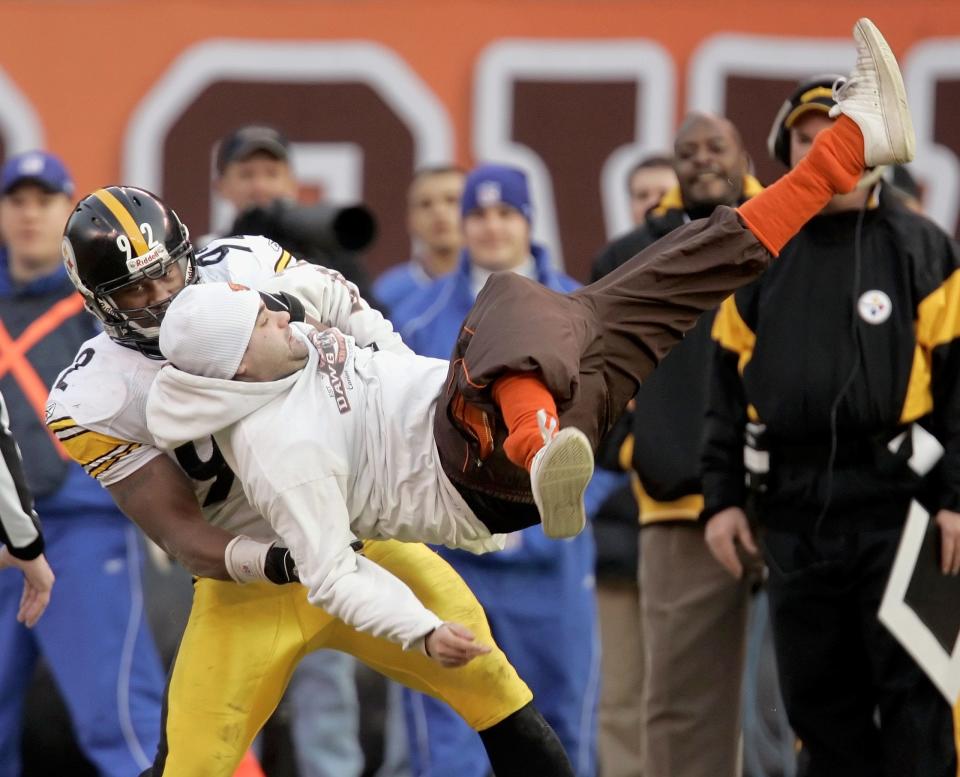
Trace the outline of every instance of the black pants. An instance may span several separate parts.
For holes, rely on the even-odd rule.
[[[769,600],[781,687],[789,721],[802,743],[799,777],[956,777],[957,767],[951,708],[923,672],[876,617],[900,536],[900,528],[815,537],[812,532],[767,531],[761,540],[769,570]]]

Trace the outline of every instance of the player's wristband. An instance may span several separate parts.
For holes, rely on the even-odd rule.
[[[243,535],[239,535],[231,540],[226,547],[224,554],[224,561],[228,573],[235,582],[244,583],[263,581],[267,580],[265,569],[267,553],[273,547],[271,543],[262,542]]]
[[[11,544],[4,545],[0,542],[0,547],[6,547],[9,553],[15,558],[22,561],[31,561],[42,555],[45,549],[45,543],[42,535],[38,535],[37,538],[27,545],[20,547],[16,547]]]
[[[275,584],[300,583],[295,563],[289,549],[270,543],[258,541],[243,535],[232,538],[226,547],[224,557],[225,565],[229,575],[235,582],[244,583],[267,581]]]

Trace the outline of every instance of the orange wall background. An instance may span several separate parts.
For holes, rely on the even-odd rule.
[[[940,210],[932,215],[948,230],[960,232],[960,1],[858,2],[851,0],[729,0],[725,3],[690,0],[659,2],[615,0],[244,0],[82,0],[24,1],[0,0],[0,74],[21,94],[37,116],[47,147],[63,156],[75,176],[79,195],[111,182],[145,185],[168,197],[197,235],[213,228],[206,167],[215,138],[233,126],[222,101],[216,114],[180,131],[176,144],[165,143],[160,156],[164,182],[124,179],[123,154],[138,107],[191,46],[223,39],[235,41],[376,43],[397,57],[420,78],[450,122],[453,160],[469,167],[475,142],[479,60],[499,41],[563,42],[630,41],[653,42],[663,50],[673,70],[674,116],[663,116],[659,101],[643,110],[657,112],[671,130],[687,106],[687,86],[694,60],[721,34],[791,39],[812,46],[839,44],[850,47],[850,30],[857,17],[868,13],[884,31],[902,63],[921,44],[943,41],[935,67],[947,66],[930,91],[938,103],[913,169]],[[605,88],[610,112],[596,104],[578,113],[580,98],[560,89],[541,99],[536,109],[501,106],[498,116],[481,116],[486,129],[513,115],[513,134],[490,153],[499,154],[511,143],[526,148],[534,165],[552,154],[551,167],[532,172],[537,238],[548,245],[561,265],[581,281],[588,277],[591,257],[610,236],[626,228],[621,179],[603,166],[606,154],[631,138],[633,87],[615,73]],[[409,140],[368,136],[362,149],[364,169],[360,195],[377,212],[381,237],[366,258],[373,274],[408,256],[402,209],[404,189],[412,169]],[[765,65],[744,79],[728,73],[725,109],[739,126],[764,183],[783,172],[766,156],[765,137],[777,107],[800,74],[772,73],[764,88]],[[354,104],[325,114],[326,97],[300,97],[287,102],[303,115],[281,125],[294,141],[320,118],[348,116]],[[276,118],[275,114],[257,115],[256,99],[241,84],[228,99],[245,111],[245,121]],[[3,102],[0,88],[0,122],[16,108]],[[536,139],[516,134],[532,125],[541,133]],[[372,113],[353,112],[369,124],[379,121]],[[347,143],[358,136],[348,133],[327,139]],[[8,139],[0,134],[0,155],[11,150]],[[143,145],[133,152],[133,159],[148,159]],[[779,64],[777,44],[766,54]],[[553,112],[553,120],[540,121],[542,111]],[[602,149],[584,147],[599,138]],[[655,141],[661,151],[668,134]]]
[[[722,31],[844,38],[857,17],[868,13],[884,31],[897,55],[917,39],[960,34],[960,3],[943,1],[911,2],[855,2],[844,0],[794,2],[681,0],[674,2],[589,0],[337,0],[249,2],[167,0],[0,2],[0,66],[31,102],[44,124],[48,146],[69,160],[82,192],[119,176],[121,140],[131,113],[141,98],[186,47],[202,40],[220,37],[270,39],[368,39],[383,43],[405,59],[447,107],[455,128],[457,153],[462,163],[470,163],[468,138],[472,67],[482,49],[497,38],[653,38],[673,53],[679,76],[678,106],[683,107],[683,73],[690,54],[704,38]]]

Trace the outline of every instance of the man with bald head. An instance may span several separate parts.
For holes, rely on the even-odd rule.
[[[604,661],[622,673],[625,662],[645,662],[640,700],[609,698],[620,686],[605,682],[601,711],[601,728],[610,720],[610,732],[604,731],[600,741],[622,740],[615,753],[633,747],[645,777],[735,777],[740,727],[740,695],[749,583],[732,579],[707,551],[698,517],[703,504],[699,476],[699,447],[712,347],[710,336],[713,314],[708,312],[640,389],[630,438],[621,453],[632,450],[629,463],[640,508],[643,556],[639,571],[640,603],[634,607],[643,644],[626,645],[623,639],[604,639]],[[710,216],[719,205],[735,207],[761,188],[748,173],[749,162],[739,132],[729,120],[711,114],[691,113],[682,121],[673,143],[678,186],[667,192],[642,225],[605,247],[593,266],[597,280],[663,236],[691,220]],[[633,720],[646,737],[622,729],[625,720]],[[617,609],[617,630],[623,632],[623,608]],[[609,628],[601,601],[601,622],[606,636]],[[611,777],[627,775],[611,763]],[[646,740],[641,753],[636,743]]]
[[[675,141],[675,165],[684,207],[692,218],[709,216],[717,205],[732,205],[741,202],[745,186],[744,177],[747,173],[749,164],[739,131],[728,119],[710,114],[693,112],[686,117],[678,130]]]
[[[684,221],[683,217],[694,219],[709,216],[717,205],[737,206],[754,192],[750,187],[756,181],[748,177],[749,161],[739,131],[728,119],[711,114],[695,112],[686,115],[675,136],[673,165],[680,185],[669,191],[636,228],[607,245],[593,263],[592,280],[601,278]],[[669,211],[676,211],[663,223],[663,217]]]

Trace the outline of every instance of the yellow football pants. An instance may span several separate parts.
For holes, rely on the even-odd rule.
[[[418,651],[403,651],[399,645],[355,631],[307,601],[305,587],[299,585],[239,584],[203,579],[196,581],[192,608],[169,682],[159,757],[154,768],[154,777],[229,777],[256,735],[276,707],[300,658],[315,649],[328,648],[348,652],[375,670],[403,684],[446,701],[477,731],[491,727],[529,702],[533,695],[502,652],[494,643],[483,609],[462,579],[441,557],[422,544],[379,541],[364,543],[364,555],[407,583],[423,604],[445,621],[456,621],[470,628],[480,642],[495,649],[460,668],[447,670]]]

